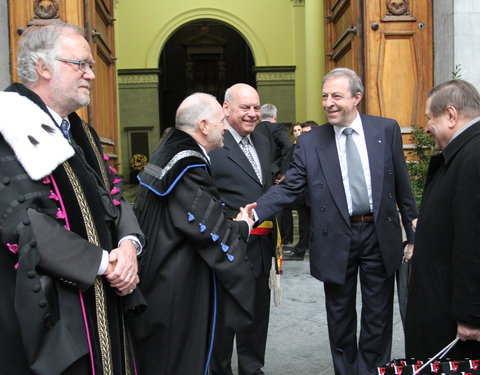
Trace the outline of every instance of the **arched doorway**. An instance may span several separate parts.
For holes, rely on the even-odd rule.
[[[212,94],[222,103],[225,89],[233,84],[240,82],[247,83],[255,87],[256,83],[253,69],[254,63],[253,55],[249,46],[242,36],[236,30],[224,23],[209,19],[201,19],[186,24],[173,33],[163,47],[158,64],[160,73],[159,86],[159,110],[161,133],[166,128],[174,125],[176,109],[182,100],[188,95],[194,92],[206,92]]]

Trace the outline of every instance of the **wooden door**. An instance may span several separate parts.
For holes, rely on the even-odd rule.
[[[112,165],[117,164],[117,121],[116,98],[116,81],[114,49],[113,16],[113,0],[31,0],[27,1],[9,0],[9,17],[11,56],[12,80],[19,81],[15,68],[17,46],[21,34],[28,26],[47,24],[53,20],[60,19],[85,29],[86,36],[89,41],[96,64],[96,79],[92,85],[90,105],[76,112],[94,127],[101,138],[105,153],[110,156]]]
[[[100,136],[105,153],[116,162],[119,159],[116,151],[117,139],[117,114],[116,91],[116,75],[114,45],[114,29],[113,4],[114,0],[92,0],[84,2],[85,6],[85,22],[84,27],[90,39],[90,44],[95,62],[95,72],[96,78],[93,84],[92,96],[91,100],[93,104],[89,108],[89,113],[88,120],[95,128]]]
[[[366,103],[366,109],[367,113],[396,119],[407,135],[411,125],[425,126],[425,108],[426,94],[433,84],[433,19],[432,0],[374,0],[366,2],[364,17],[365,21],[365,83],[367,88]]]
[[[346,67],[355,70],[361,77],[363,74],[363,41],[362,28],[363,30],[362,10],[359,4],[359,0],[324,0],[324,9],[326,21],[325,24],[326,58],[326,70],[327,72],[336,67]]]
[[[365,93],[360,110],[368,114],[394,118],[399,122],[405,135],[404,144],[409,144],[408,135],[413,125],[425,126],[424,111],[426,94],[433,84],[433,43],[432,0],[325,0],[326,71],[338,67],[348,67],[354,70],[362,77],[365,87]]]

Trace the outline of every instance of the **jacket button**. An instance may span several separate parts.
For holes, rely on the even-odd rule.
[[[41,286],[39,284],[35,284],[32,289],[34,293],[38,293],[41,289]]]
[[[253,267],[254,269],[253,264],[251,264],[249,265],[250,269],[253,269]]]
[[[4,185],[8,185],[10,182],[10,178],[6,176],[6,178],[5,176],[2,180],[2,182]]]
[[[30,221],[28,217],[27,217],[25,218],[24,218],[22,222],[23,222],[24,225],[29,225],[30,223]]]
[[[45,300],[41,300],[39,303],[39,307],[44,308],[47,306],[47,301]]]
[[[388,222],[392,222],[392,218],[390,217],[388,217],[387,220]]]
[[[323,212],[326,211],[326,207],[325,206],[321,206],[320,210]]]
[[[245,256],[244,261],[248,261],[249,260],[247,256]]]
[[[35,271],[32,270],[28,272],[27,275],[28,278],[32,279],[34,278],[36,274]]]
[[[17,197],[17,201],[20,203],[26,202],[25,201],[25,197],[24,195],[20,195]]]
[[[389,198],[393,198],[393,196],[390,192],[388,195]]]
[[[392,174],[392,170],[388,169],[390,170],[387,170],[387,174],[390,175]]]
[[[323,233],[324,236],[327,236],[328,235],[328,231],[326,230],[324,230]]]
[[[37,244],[36,240],[31,240],[29,244],[31,248],[35,248]]]
[[[319,184],[318,185],[319,188],[323,188],[323,184],[321,183]]]

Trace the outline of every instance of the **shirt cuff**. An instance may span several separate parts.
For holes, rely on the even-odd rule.
[[[120,240],[118,243],[118,248],[124,240],[129,240],[133,242],[137,250],[136,255],[139,256],[142,252],[143,247],[141,243],[137,237],[133,235],[127,235],[120,239]]]
[[[108,266],[109,262],[109,254],[106,250],[102,250],[102,257],[100,265],[98,270],[97,275],[103,275],[105,272]]]
[[[253,214],[254,218],[254,225],[257,221],[258,222],[259,219],[255,209],[252,209]]]

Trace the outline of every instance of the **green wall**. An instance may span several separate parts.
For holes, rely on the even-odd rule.
[[[325,122],[321,102],[321,81],[325,68],[323,36],[323,0],[182,0],[170,1],[148,0],[118,0],[115,5],[115,31],[117,66],[124,76],[122,82],[119,86],[120,140],[122,147],[122,166],[128,165],[129,140],[128,132],[140,125],[158,127],[158,107],[145,106],[145,98],[149,98],[149,103],[155,100],[154,92],[155,82],[150,82],[146,85],[134,77],[128,77],[130,72],[142,75],[141,71],[145,69],[146,75],[158,67],[158,60],[163,47],[170,35],[186,23],[200,19],[211,19],[223,22],[237,30],[247,42],[252,51],[255,63],[257,86],[262,103],[274,103],[280,112],[278,121],[290,123],[297,121],[315,120],[320,123]],[[152,130],[150,143],[153,148],[158,140],[158,131]],[[142,110],[134,110],[137,105]]]

